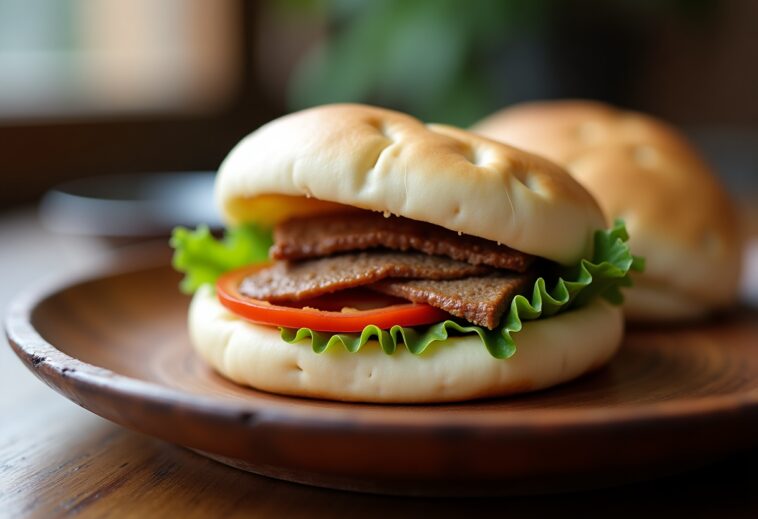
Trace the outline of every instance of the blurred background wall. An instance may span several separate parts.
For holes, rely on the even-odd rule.
[[[215,169],[233,144],[252,129],[285,112],[324,102],[363,101],[405,110],[427,120],[466,125],[505,105],[530,99],[572,97],[593,98],[652,113],[680,125],[695,139],[735,193],[758,192],[758,2],[749,0],[189,0],[0,0],[0,208],[32,202],[51,186],[66,179],[127,172]]]

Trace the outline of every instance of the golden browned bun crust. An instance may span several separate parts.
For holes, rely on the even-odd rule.
[[[240,384],[275,393],[348,401],[399,403],[445,402],[513,394],[545,388],[573,379],[606,363],[619,348],[623,332],[622,310],[599,299],[584,307],[542,320],[527,322],[522,331],[514,335],[519,348],[514,356],[506,360],[492,358],[477,336],[455,337],[433,345],[421,356],[412,355],[402,346],[392,355],[386,355],[375,341],[370,341],[358,353],[349,353],[340,345],[320,354],[314,353],[308,341],[292,344],[282,341],[277,328],[250,323],[227,311],[217,300],[208,285],[196,292],[190,308],[189,323],[191,341],[198,354],[222,375]]]
[[[501,111],[476,124],[472,129],[484,135],[544,156],[562,165],[596,197],[610,222],[616,218],[624,219],[630,234],[631,251],[646,258],[646,273],[636,277],[639,286],[628,291],[626,313],[632,319],[646,321],[689,319],[732,304],[737,296],[741,262],[742,241],[733,204],[711,170],[686,139],[674,128],[652,117],[633,112],[623,111],[601,103],[578,101],[559,101],[525,104]]]
[[[233,149],[220,168],[216,194],[223,214],[229,223],[249,221],[271,224],[293,215],[336,210],[349,206],[388,213],[435,224],[449,229],[502,243],[515,249],[566,264],[572,264],[591,253],[593,232],[604,225],[602,213],[593,198],[561,168],[544,159],[460,129],[438,125],[426,125],[407,114],[361,105],[327,105],[288,115],[265,125],[244,139]]]

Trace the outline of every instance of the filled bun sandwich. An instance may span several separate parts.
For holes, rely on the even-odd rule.
[[[350,401],[379,402],[444,402],[533,391],[567,381],[604,365],[620,346],[623,329],[620,287],[630,284],[628,271],[641,263],[630,255],[622,223],[606,230],[604,215],[590,194],[557,165],[545,159],[454,127],[425,124],[409,115],[364,105],[328,105],[295,113],[270,122],[243,139],[221,164],[216,183],[216,198],[229,229],[219,241],[205,228],[174,231],[175,267],[186,274],[181,288],[194,293],[189,312],[190,339],[197,352],[220,374],[240,384],[275,393]]]
[[[625,306],[626,317],[636,321],[656,322],[692,320],[733,305],[738,295],[742,248],[737,216],[727,194],[710,168],[681,133],[666,123],[644,114],[621,110],[598,102],[580,101],[531,102],[503,110],[478,123],[471,129],[480,134],[543,156],[563,166],[595,196],[610,221],[622,217],[629,231],[631,252],[646,257],[645,273],[634,275],[634,287],[628,291]]]

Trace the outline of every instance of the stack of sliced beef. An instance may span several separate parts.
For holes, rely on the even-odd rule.
[[[259,271],[246,278],[239,289],[247,296],[276,303],[291,303],[354,287],[364,287],[419,303],[426,303],[472,323],[491,329],[496,327],[513,297],[527,289],[535,279],[531,268],[534,257],[487,240],[454,232],[441,227],[400,217],[385,217],[381,214],[366,211],[292,219],[278,225],[275,230],[271,257],[277,261],[270,267]]]

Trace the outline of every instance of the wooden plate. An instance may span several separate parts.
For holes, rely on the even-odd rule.
[[[442,495],[505,494],[577,489],[620,483],[688,468],[755,444],[758,436],[758,311],[747,309],[706,322],[679,327],[638,329],[629,332],[621,352],[607,368],[558,388],[513,398],[448,405],[357,405],[278,396],[239,387],[212,373],[191,351],[185,329],[188,299],[177,291],[178,276],[167,266],[168,252],[162,249],[130,253],[98,270],[89,270],[89,279],[45,286],[21,296],[13,305],[5,324],[11,345],[27,367],[54,389],[92,412],[130,428],[191,448],[228,464],[268,476],[320,486],[383,493]]]

